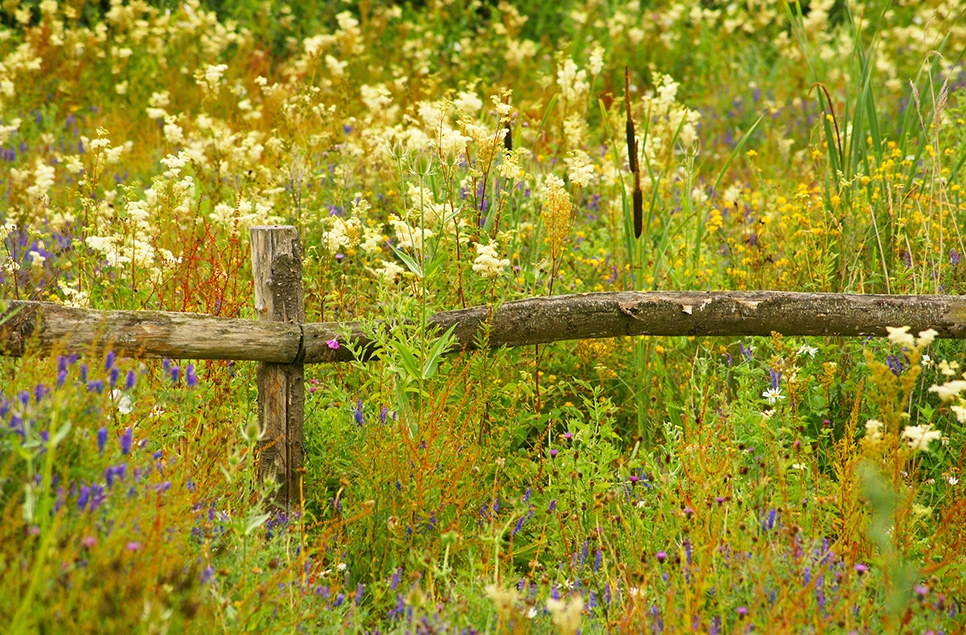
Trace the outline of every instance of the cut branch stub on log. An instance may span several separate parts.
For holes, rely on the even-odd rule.
[[[259,424],[263,434],[259,450],[260,476],[277,482],[276,505],[289,510],[300,502],[304,455],[304,375],[301,346],[290,364],[260,362],[257,371]],[[302,284],[302,256],[297,229],[289,226],[264,226],[251,228],[252,267],[255,284],[255,306],[260,321],[287,323],[301,329],[305,318]]]

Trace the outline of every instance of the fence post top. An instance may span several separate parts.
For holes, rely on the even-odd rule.
[[[284,230],[294,230],[297,228],[292,225],[258,225],[250,227],[251,231],[261,231]]]

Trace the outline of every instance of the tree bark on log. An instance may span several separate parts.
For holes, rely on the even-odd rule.
[[[932,327],[940,338],[966,338],[966,297],[934,295],[906,296],[753,291],[749,292],[627,292],[582,294],[522,299],[491,308],[486,306],[439,313],[430,318],[431,325],[445,330],[454,325],[459,348],[476,349],[477,339],[489,324],[488,348],[530,345],[566,340],[628,336],[768,336],[772,331],[788,336],[886,336],[886,326],[910,326],[913,333]],[[235,320],[204,315],[141,311],[91,311],[38,302],[8,302],[8,310],[0,319],[0,346],[7,355],[22,355],[27,345],[35,341],[41,351],[82,352],[92,346],[112,348],[121,355],[180,359],[227,359],[293,363],[301,356],[304,364],[352,360],[347,341],[366,358],[374,353],[375,343],[358,323],[319,323],[299,325],[264,321]],[[342,343],[338,349],[329,348],[328,342],[334,339]]]
[[[485,322],[490,324],[487,347],[494,348],[550,343],[556,341],[634,336],[769,336],[773,331],[788,336],[886,336],[886,326],[910,326],[913,333],[933,327],[941,338],[966,338],[966,297],[933,295],[914,296],[810,293],[767,291],[733,292],[628,292],[580,294],[518,300],[496,307],[478,307],[436,314],[429,319],[430,324],[444,331],[454,325],[459,348],[474,349]],[[351,332],[348,340],[365,356],[375,354],[375,343],[357,324],[305,324],[305,363],[344,361],[352,359],[352,353],[343,347],[333,350],[325,342]]]
[[[113,350],[120,355],[138,358],[208,359],[292,362],[300,352],[301,330],[297,325],[216,317],[204,314],[152,311],[106,311],[74,308],[47,302],[21,301],[6,301],[7,310],[0,317],[0,352],[12,356],[22,356],[29,350],[43,354],[66,352],[84,353],[92,349]]]

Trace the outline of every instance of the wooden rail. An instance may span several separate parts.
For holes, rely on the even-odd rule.
[[[484,306],[438,313],[429,318],[429,324],[442,329],[454,328],[460,349],[473,349],[483,327],[489,322],[488,348],[541,344],[567,340],[629,336],[768,336],[772,331],[788,336],[886,336],[886,326],[910,326],[913,333],[933,327],[941,338],[966,339],[966,296],[919,295],[911,296],[752,291],[748,292],[619,292],[528,298],[492,307]],[[7,311],[0,316],[0,350],[7,355],[22,356],[28,349],[40,352],[64,351],[83,352],[93,347],[109,346],[117,353],[136,357],[182,359],[227,359],[277,363],[320,363],[348,361],[353,358],[345,343],[374,354],[376,345],[359,323],[306,323],[257,321],[216,317],[202,314],[149,311],[101,311],[72,308],[47,302],[7,301]],[[338,349],[329,348],[328,341],[335,339],[343,345]]]
[[[109,349],[124,356],[181,359],[226,359],[260,361],[257,375],[260,425],[260,474],[279,483],[275,503],[288,509],[300,501],[303,454],[304,381],[302,364],[349,361],[355,354],[366,360],[378,354],[376,340],[358,323],[304,323],[301,251],[295,227],[252,227],[251,238],[256,320],[230,319],[198,314],[146,311],[103,311],[72,308],[47,302],[7,301],[0,317],[0,353],[14,356],[35,353],[103,351]],[[933,295],[905,296],[752,291],[748,292],[630,292],[596,293],[522,299],[493,307],[486,306],[438,313],[428,319],[431,327],[442,331],[454,327],[455,350],[471,350],[481,343],[490,348],[543,344],[557,341],[626,336],[767,336],[776,331],[787,336],[885,336],[887,326],[910,326],[913,333],[932,327],[940,338],[966,338],[966,297]]]

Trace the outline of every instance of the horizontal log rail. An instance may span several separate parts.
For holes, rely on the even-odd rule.
[[[484,306],[438,313],[429,318],[430,325],[443,329],[453,328],[460,349],[474,349],[482,328],[489,322],[488,347],[495,348],[551,343],[556,341],[627,336],[766,336],[775,331],[787,336],[885,336],[887,326],[910,326],[913,333],[933,327],[941,338],[966,338],[966,296],[919,295],[911,296],[752,291],[748,292],[614,292],[528,298],[492,307]],[[74,308],[47,302],[8,301],[0,320],[0,352],[18,357],[33,349],[45,354],[56,351],[83,352],[95,347],[134,357],[185,359],[226,359],[281,363],[321,363],[352,360],[347,341],[370,357],[377,346],[359,323],[292,323],[223,318],[202,314],[149,311],[103,311]],[[340,348],[329,347],[332,339],[341,342]]]

